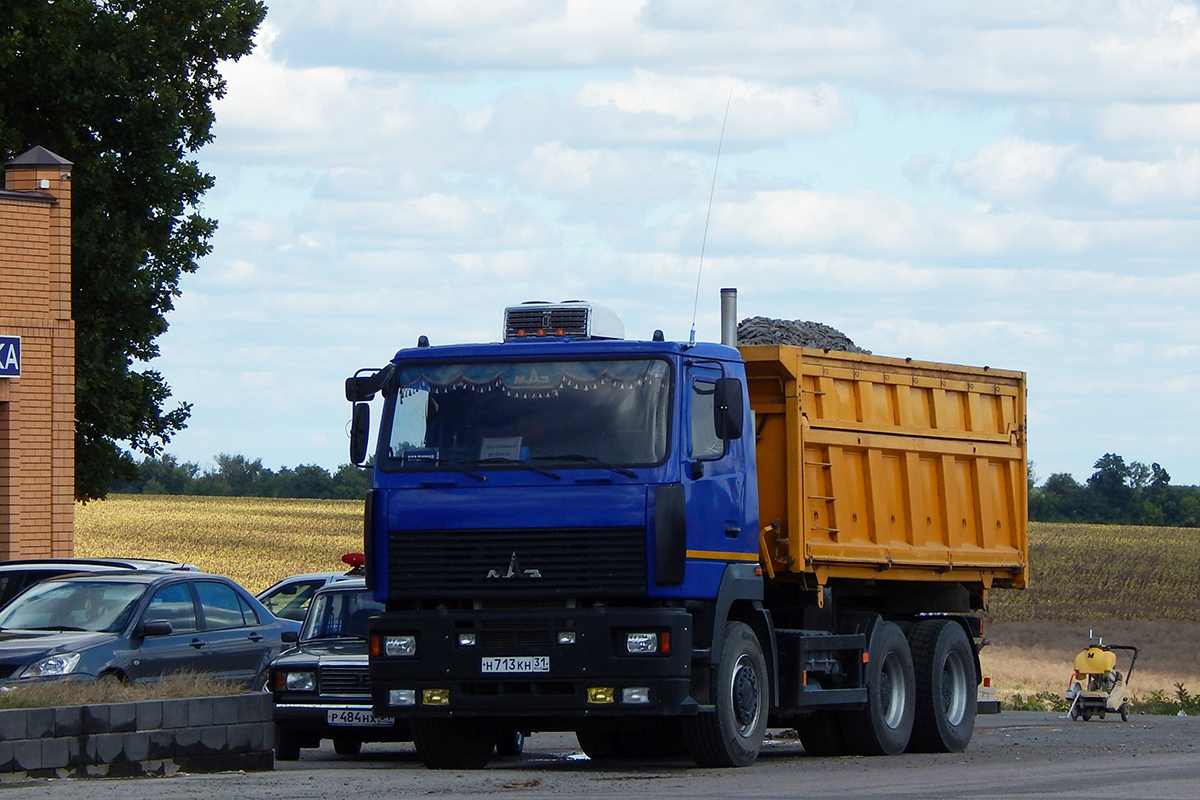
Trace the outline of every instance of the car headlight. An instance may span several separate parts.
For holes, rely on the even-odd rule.
[[[316,673],[311,671],[285,671],[275,673],[275,686],[276,690],[312,692],[316,690]]]
[[[71,673],[77,665],[81,657],[81,653],[76,652],[51,656],[40,660],[25,668],[20,675],[21,678],[32,678],[62,676]]]

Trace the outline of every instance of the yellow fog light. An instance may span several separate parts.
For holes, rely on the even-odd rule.
[[[610,704],[615,702],[615,691],[613,687],[589,687],[587,690],[587,702],[590,704]]]
[[[450,693],[448,689],[426,689],[422,691],[422,701],[424,705],[447,705],[450,701]]]

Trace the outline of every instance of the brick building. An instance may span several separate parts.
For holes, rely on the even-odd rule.
[[[74,324],[71,311],[71,162],[37,146],[4,164],[4,187],[0,191],[0,559],[72,555],[73,548],[74,494]]]

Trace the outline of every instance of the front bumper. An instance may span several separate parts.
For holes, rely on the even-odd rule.
[[[482,717],[568,719],[597,716],[674,716],[696,712],[696,704],[691,698],[693,620],[687,610],[671,608],[635,609],[580,609],[561,608],[503,612],[461,611],[394,612],[371,619],[372,641],[391,635],[415,636],[417,652],[411,656],[373,655],[369,664],[375,714],[405,718],[432,717]],[[627,634],[653,633],[670,646],[653,653],[631,654],[625,651]],[[474,637],[474,645],[462,644],[465,637]]]

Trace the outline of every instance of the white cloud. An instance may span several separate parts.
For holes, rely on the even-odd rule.
[[[217,452],[241,452],[277,466],[317,462],[332,469],[345,460],[343,380],[354,368],[379,364],[424,333],[439,343],[496,339],[503,305],[527,299],[591,298],[617,309],[631,335],[687,339],[699,280],[699,338],[716,336],[716,287],[739,286],[744,314],[826,321],[876,352],[1029,370],[1032,455],[1041,471],[1084,471],[1102,453],[1120,449],[1111,422],[1162,451],[1127,457],[1161,462],[1179,480],[1199,483],[1196,380],[1200,333],[1200,25],[1194,4],[1161,0],[1000,4],[679,0],[500,0],[494,3],[370,0],[348,10],[332,0],[292,0],[272,7],[255,54],[225,68],[230,94],[218,104],[217,139],[200,156],[219,181],[202,210],[221,222],[213,253],[188,277],[156,367],[195,409],[192,426],[168,449],[189,460],[206,461]],[[731,89],[728,123],[718,170],[713,163]]]

